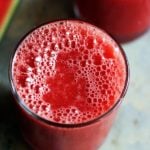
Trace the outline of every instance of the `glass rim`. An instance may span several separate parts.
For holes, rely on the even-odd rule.
[[[51,125],[56,127],[69,128],[74,128],[87,126],[91,124],[95,123],[99,121],[108,115],[120,104],[121,100],[122,99],[123,99],[126,94],[128,88],[129,82],[130,71],[129,70],[129,65],[127,57],[123,49],[119,43],[109,34],[104,30],[88,22],[78,19],[60,19],[62,20],[49,21],[45,23],[43,23],[31,29],[20,39],[13,52],[11,55],[8,72],[9,80],[11,87],[11,91],[15,100],[19,105],[25,112],[36,120],[40,121],[48,125]],[[77,123],[73,124],[73,123],[70,124],[60,123],[48,120],[38,115],[25,105],[24,101],[20,98],[15,87],[15,85],[13,81],[12,66],[14,57],[19,46],[22,41],[31,33],[36,29],[48,24],[57,22],[61,22],[65,21],[76,22],[84,23],[100,30],[111,38],[113,39],[113,40],[117,45],[123,57],[125,64],[126,70],[125,68],[126,73],[126,77],[123,90],[122,91],[119,98],[116,101],[113,105],[113,106],[108,109],[105,113],[101,114],[98,116],[97,117],[85,122]]]

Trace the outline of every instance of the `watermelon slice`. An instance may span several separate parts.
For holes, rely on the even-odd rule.
[[[17,5],[19,1],[20,0],[0,0],[0,40],[1,40],[4,33],[5,32],[10,20]]]

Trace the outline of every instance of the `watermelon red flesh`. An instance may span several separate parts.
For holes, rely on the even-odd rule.
[[[13,13],[19,1],[20,0],[0,0],[0,41],[9,23]]]
[[[7,0],[3,1],[5,0],[0,0],[0,29],[4,21],[6,14],[7,16],[8,9],[9,9],[12,2],[12,0]]]

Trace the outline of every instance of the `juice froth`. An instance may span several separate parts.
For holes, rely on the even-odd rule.
[[[105,113],[113,107],[113,106],[120,97],[124,88],[126,75],[126,69],[124,59],[120,50],[116,43],[105,33],[99,29],[91,25],[77,21],[57,21],[59,22],[50,23],[38,28],[32,32],[22,41],[17,50],[13,62],[13,81],[19,96],[25,104],[27,108],[41,117],[54,122],[69,124],[76,124],[92,120]]]

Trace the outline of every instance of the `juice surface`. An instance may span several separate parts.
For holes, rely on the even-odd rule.
[[[22,41],[18,47],[13,60],[12,71],[14,85],[21,100],[27,108],[41,117],[51,121],[66,124],[76,124],[92,120],[107,112],[117,101],[119,99],[124,88],[126,77],[126,67],[122,53],[120,49],[114,41],[105,33],[96,27],[80,21],[59,21],[41,26],[32,32]]]

